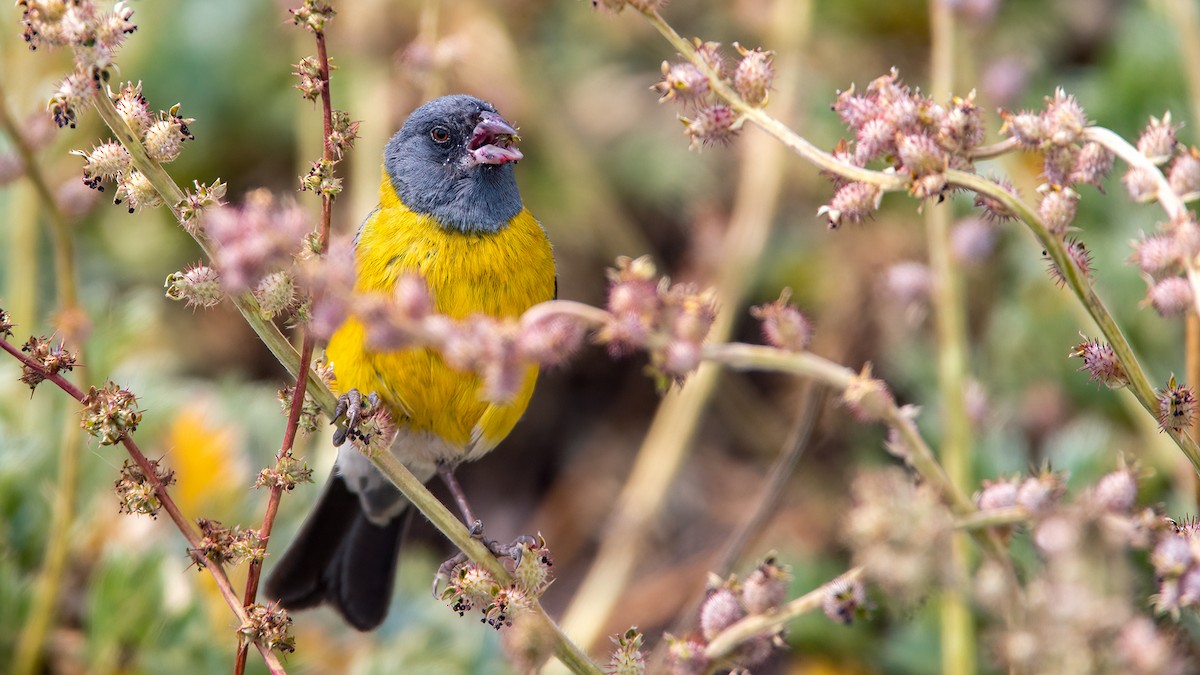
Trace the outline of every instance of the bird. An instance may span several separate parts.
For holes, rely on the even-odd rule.
[[[513,168],[522,158],[517,130],[489,103],[473,96],[458,94],[433,99],[414,110],[385,147],[379,203],[358,228],[354,248],[356,293],[389,292],[403,275],[418,274],[426,283],[436,311],[458,320],[478,313],[499,318],[518,316],[533,305],[557,297],[557,273],[552,247],[544,229],[523,204]],[[480,376],[451,368],[435,349],[420,347],[391,351],[372,350],[363,321],[351,314],[330,337],[325,353],[334,373],[336,394],[371,393],[390,413],[399,431],[389,450],[424,482],[440,471],[484,456],[506,437],[526,410],[538,375],[537,365],[528,366],[516,396],[504,404],[485,401]],[[343,444],[321,496],[266,580],[264,593],[290,611],[327,603],[358,631],[371,631],[385,621],[391,599],[408,501],[363,454]]]

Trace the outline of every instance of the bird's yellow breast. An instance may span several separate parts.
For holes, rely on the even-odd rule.
[[[555,266],[550,244],[539,223],[524,209],[499,231],[470,234],[440,226],[433,217],[410,211],[398,198],[385,171],[382,184],[380,206],[363,225],[356,247],[357,292],[390,292],[399,276],[416,273],[426,280],[438,312],[460,319],[478,313],[499,317],[516,317],[533,305],[553,298],[555,290]],[[537,375],[537,367],[530,367],[520,392],[512,401],[499,405],[483,401],[481,381],[477,375],[451,369],[436,351],[420,348],[389,352],[373,351],[366,346],[364,325],[352,316],[332,337],[326,351],[335,373],[339,393],[355,388],[364,393],[376,392],[389,407],[395,419],[413,430],[431,432],[460,449],[478,454],[489,450],[509,433],[527,406]]]

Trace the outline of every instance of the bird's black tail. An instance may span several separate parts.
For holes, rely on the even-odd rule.
[[[385,526],[372,523],[361,508],[359,497],[350,491],[342,477],[335,472],[328,481],[323,494],[289,547],[279,558],[266,582],[265,594],[289,610],[302,609],[328,602],[355,628],[364,631],[373,629],[384,621],[391,600],[404,518],[394,516]]]

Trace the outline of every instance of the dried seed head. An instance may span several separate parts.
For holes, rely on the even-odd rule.
[[[311,191],[319,197],[335,198],[342,190],[342,179],[336,176],[335,161],[322,159],[314,162],[306,175],[300,177],[300,190],[305,191]]]
[[[698,38],[694,38],[693,42],[698,58],[712,70],[719,77],[723,79],[728,76],[728,64],[725,56],[721,51],[721,44],[717,42],[707,41],[702,41]]]
[[[352,148],[354,143],[357,139],[361,121],[351,121],[347,112],[340,110],[332,110],[331,129],[328,141],[335,155],[340,161],[346,151]]]
[[[312,33],[323,33],[328,23],[332,21],[336,13],[329,4],[320,0],[304,0],[303,6],[288,10],[292,16],[294,24],[302,27]]]
[[[140,137],[153,121],[153,116],[149,109],[147,101],[142,92],[142,82],[135,83],[125,82],[117,96],[113,101],[119,115],[135,136]]]
[[[1126,467],[1105,475],[1096,484],[1092,493],[1098,506],[1107,511],[1118,513],[1129,513],[1136,504],[1137,492],[1137,480],[1132,469]]]
[[[708,659],[705,654],[705,644],[697,639],[686,639],[667,634],[665,638],[668,644],[668,668],[669,675],[703,675],[708,672],[709,666]]]
[[[901,168],[914,177],[919,177],[944,172],[947,165],[947,159],[944,152],[933,139],[924,134],[899,134],[896,139],[897,155]]]
[[[200,518],[197,523],[201,533],[201,540],[199,546],[191,551],[193,559],[202,568],[208,561],[221,565],[235,565],[247,560],[261,561],[265,553],[265,546],[258,536],[258,530],[252,529],[242,530],[239,526],[225,527],[218,521]]]
[[[1110,151],[1098,143],[1092,142],[1086,142],[1075,156],[1075,163],[1069,178],[1070,183],[1089,184],[1099,188],[1102,184],[1103,180],[1112,170],[1114,158]]]
[[[279,487],[288,492],[292,491],[299,483],[313,483],[313,470],[308,467],[306,463],[291,454],[287,454],[279,459],[275,466],[262,469],[255,483],[255,488],[266,487]],[[287,388],[286,402],[289,409],[293,388]]]
[[[1156,165],[1162,165],[1168,161],[1174,156],[1177,142],[1176,133],[1179,127],[1171,124],[1171,116],[1169,110],[1160,118],[1151,117],[1148,125],[1139,136],[1137,143],[1137,149]]]
[[[1135,202],[1146,203],[1154,201],[1157,197],[1158,184],[1154,171],[1140,166],[1131,166],[1121,180],[1129,195]]]
[[[1163,317],[1180,316],[1193,306],[1193,295],[1191,286],[1186,278],[1178,276],[1170,276],[1159,280],[1151,286],[1145,301],[1149,304]]]
[[[241,207],[224,206],[210,210],[204,219],[204,229],[218,246],[213,258],[214,267],[220,272],[222,282],[228,292],[236,293],[253,288],[268,274],[291,265],[295,253],[302,249],[304,237],[312,230],[308,214],[291,200],[276,200],[267,190],[257,190],[247,194]]]
[[[662,80],[654,85],[651,89],[660,94],[659,102],[674,101],[685,103],[695,102],[706,96],[709,90],[708,78],[693,64],[689,62],[682,62],[671,65],[666,60],[662,64]]]
[[[1002,111],[1001,115],[1004,121],[1000,133],[1007,133],[1023,147],[1031,149],[1039,148],[1047,137],[1047,131],[1043,123],[1043,115],[1029,111],[1014,114]]]
[[[1084,364],[1078,370],[1088,372],[1090,380],[1114,389],[1128,385],[1128,378],[1124,369],[1110,345],[1097,339],[1085,339],[1083,343],[1076,345],[1068,356],[1081,358]]]
[[[1042,196],[1038,209],[1039,215],[1052,235],[1063,237],[1069,229],[1075,217],[1080,195],[1070,188],[1058,185],[1042,184],[1038,189]]]
[[[739,131],[738,118],[735,112],[729,106],[722,103],[716,103],[701,108],[696,114],[695,119],[680,118],[685,127],[685,132],[691,139],[690,147],[695,148],[727,143]]]
[[[1191,146],[1187,151],[1177,156],[1171,165],[1168,176],[1170,187],[1186,202],[1200,198],[1200,150]]]
[[[1194,261],[1200,254],[1200,224],[1196,220],[1194,213],[1189,211],[1168,221],[1163,228],[1171,238],[1174,245],[1176,254],[1183,263]]]
[[[1081,240],[1072,237],[1064,242],[1065,253],[1085,280],[1090,280],[1094,270],[1092,266],[1092,255]],[[1067,286],[1067,278],[1054,259],[1044,249],[1042,258],[1048,262],[1047,270],[1057,286],[1062,287]]]
[[[836,101],[831,107],[846,126],[852,130],[858,130],[869,121],[879,118],[882,113],[882,109],[876,97],[857,94],[853,85],[847,90],[838,92]]]
[[[753,307],[750,311],[752,316],[762,321],[763,335],[768,344],[781,349],[798,352],[807,349],[812,337],[812,330],[809,322],[796,307],[790,304],[791,288],[784,288],[776,302]]]
[[[897,133],[894,125],[888,120],[881,118],[875,118],[867,121],[855,130],[855,164],[862,164],[878,158],[895,154]]]
[[[522,319],[521,324],[521,334],[518,339],[518,349],[524,358],[551,367],[563,364],[577,351],[585,336],[585,331],[579,323],[570,317],[562,315],[556,315],[543,318],[532,322]]]
[[[900,602],[910,602],[925,596],[931,586],[946,578],[951,571],[942,552],[949,539],[953,525],[950,515],[935,492],[928,484],[916,485],[905,472],[897,468],[860,472],[854,479],[851,486],[854,505],[846,517],[840,534],[853,552],[854,565],[864,565],[867,576],[889,596]]]
[[[734,74],[734,85],[740,96],[749,104],[755,106],[762,106],[766,104],[774,75],[772,60],[775,53],[759,49],[747,50],[735,42],[734,46],[741,56]]]
[[[706,640],[711,640],[723,630],[746,616],[746,610],[742,606],[738,597],[732,589],[724,586],[710,591],[700,609],[700,625],[702,634]]]
[[[115,181],[128,170],[131,161],[128,151],[121,145],[114,141],[108,141],[96,147],[89,153],[77,151],[72,153],[83,157],[87,160],[84,168],[84,184],[91,188],[102,190],[101,182],[106,181]]]
[[[224,205],[227,186],[219,178],[210,185],[201,184],[198,180],[193,182],[194,187],[187,190],[184,200],[179,204],[179,218],[181,226],[190,234],[195,235],[199,233],[203,223],[204,214],[208,209]]]
[[[641,650],[644,640],[643,636],[636,627],[632,627],[622,635],[611,637],[615,647],[605,671],[608,675],[643,675],[646,671],[646,659]]]
[[[1190,538],[1172,530],[1164,533],[1152,552],[1150,558],[1156,575],[1160,577],[1177,578],[1183,574],[1196,560],[1196,556],[1192,549]]]
[[[299,79],[299,83],[293,86],[301,92],[303,98],[310,101],[316,101],[322,92],[324,80],[322,76],[320,63],[316,57],[306,56],[293,66],[297,69],[291,73]]]
[[[29,386],[31,391],[48,376],[71,371],[77,362],[77,355],[65,350],[65,344],[60,341],[57,347],[51,339],[31,336],[21,348],[22,352],[28,353],[30,357],[39,363],[41,370],[22,364],[22,376],[20,380]],[[3,326],[0,332],[10,335],[12,323],[8,323],[8,316],[6,312],[0,318],[0,322]]]
[[[859,579],[834,581],[826,586],[822,601],[822,608],[825,615],[830,619],[840,624],[847,625],[851,624],[854,619],[862,616],[867,608],[867,604],[865,587]]]
[[[249,641],[264,645],[271,650],[288,653],[296,651],[294,638],[289,634],[292,620],[285,609],[277,605],[268,607],[257,603],[246,608],[247,619],[238,630],[239,634]]]
[[[1161,430],[1178,433],[1190,428],[1195,417],[1197,404],[1195,394],[1192,388],[1186,385],[1177,384],[1173,374],[1166,387],[1158,390],[1158,421]]]
[[[984,480],[982,489],[976,498],[976,503],[979,509],[984,511],[1009,508],[1016,505],[1019,491],[1019,485],[1016,479],[1003,479],[995,481]]]
[[[441,599],[450,603],[452,610],[458,612],[460,616],[477,607],[485,607],[490,604],[500,589],[493,577],[481,567],[473,563],[458,565],[453,571],[447,587],[441,594]]]
[[[76,127],[77,110],[87,103],[97,90],[97,84],[85,74],[76,72],[70,75],[62,81],[48,104],[48,108],[54,120],[58,127],[68,126],[72,128]]]
[[[119,477],[114,483],[114,489],[120,501],[119,512],[134,515],[148,515],[155,519],[161,506],[157,490],[140,466],[127,458],[123,463]],[[164,467],[160,467],[160,460],[148,460],[159,482],[165,486],[169,486],[175,483],[174,472]]]
[[[772,557],[768,557],[752,572],[746,577],[741,588],[741,602],[749,614],[763,614],[780,606],[786,598],[787,586],[792,577],[789,568],[780,564]]]
[[[1148,236],[1144,234],[1137,240],[1129,242],[1134,252],[1128,260],[1144,272],[1153,276],[1157,276],[1169,271],[1177,265],[1181,260],[1175,238],[1168,234],[1157,234]]]
[[[113,204],[120,204],[124,201],[129,213],[133,213],[137,210],[157,207],[163,204],[161,197],[146,175],[135,169],[131,169],[125,174],[120,176]]]
[[[871,366],[868,362],[863,368],[861,372],[852,378],[842,396],[842,401],[860,421],[872,421],[881,419],[887,416],[894,406],[894,400],[886,384],[881,380],[871,377]]]
[[[850,182],[838,189],[829,204],[821,206],[818,210],[817,215],[826,217],[829,229],[835,229],[841,225],[843,221],[853,223],[861,222],[874,211],[878,209],[881,202],[883,193],[877,186],[868,183]]]
[[[532,598],[539,597],[553,580],[553,562],[549,550],[544,541],[539,536],[538,540],[531,538],[518,544],[521,550],[516,557],[519,561],[514,567],[513,572],[514,583]]]
[[[955,153],[963,153],[982,144],[985,134],[982,113],[974,101],[975,94],[973,90],[966,98],[953,97],[951,107],[942,120],[938,129],[937,136],[939,143],[948,150]]]
[[[294,307],[297,299],[294,279],[291,273],[287,271],[277,271],[266,276],[260,281],[253,294],[259,305],[259,313],[268,320]]]
[[[101,445],[112,445],[117,443],[128,434],[135,431],[142,418],[142,412],[136,409],[137,401],[133,393],[110,382],[101,390],[93,386],[82,400],[83,408],[81,426],[89,433],[98,438]]]
[[[1021,483],[1017,493],[1017,504],[1023,507],[1033,514],[1040,514],[1057,502],[1067,490],[1063,474],[1048,471],[1044,471],[1035,476],[1028,477]]]
[[[180,272],[175,272],[168,276],[165,283],[166,296],[174,300],[185,300],[189,307],[200,307],[207,308],[217,305],[224,297],[220,282],[219,276],[215,270],[210,267],[198,263]]]
[[[182,132],[183,126],[177,118],[171,117],[153,122],[146,130],[144,140],[145,148],[150,158],[161,163],[171,162],[178,158],[182,148],[182,141],[192,139]]]
[[[1052,98],[1046,97],[1047,106],[1042,121],[1044,133],[1051,143],[1062,146],[1074,144],[1081,140],[1084,129],[1089,125],[1086,114],[1073,95],[1067,95],[1062,88],[1057,88]]]

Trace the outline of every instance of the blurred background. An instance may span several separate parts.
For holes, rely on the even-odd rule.
[[[488,100],[521,129],[525,159],[516,170],[524,198],[556,244],[560,298],[602,304],[613,258],[649,254],[675,280],[720,286],[732,339],[762,342],[747,307],[774,300],[785,286],[816,327],[813,351],[856,369],[870,361],[903,403],[922,405],[921,428],[936,449],[939,429],[924,225],[916,201],[890,195],[874,220],[830,232],[816,212],[833,191],[816,170],[752,128],[727,146],[690,151],[674,108],[649,91],[673,50],[639,14],[601,14],[583,0],[360,1],[341,3],[329,32],[334,104],[362,122],[361,139],[342,167],[347,191],[334,204],[335,233],[349,234],[376,203],[382,146],[415,106],[436,95],[462,91]],[[617,601],[591,651],[607,652],[607,636],[638,625],[653,647],[666,629],[685,635],[710,571],[747,573],[769,551],[792,568],[794,598],[846,569],[848,556],[838,532],[856,469],[895,462],[882,447],[883,433],[796,380],[774,375],[713,373],[691,423],[648,431],[663,401],[639,356],[618,361],[590,346],[567,366],[544,374],[527,415],[499,450],[459,473],[492,538],[541,532],[550,544],[557,578],[542,600],[554,617],[567,610],[610,525],[609,517],[643,446],[682,444],[686,455],[636,548],[630,580],[610,589]],[[27,50],[12,5],[0,10],[0,75],[8,109],[40,147],[38,159],[71,220],[77,278],[87,329],[81,378],[94,385],[110,378],[136,392],[146,415],[137,442],[175,471],[183,513],[257,528],[267,498],[253,481],[277,451],[285,422],[275,393],[289,380],[230,304],[198,313],[163,297],[163,279],[201,255],[164,209],[130,214],[80,183],[82,160],[67,154],[108,137],[93,111],[75,129],[49,130],[44,103],[70,67],[69,54]],[[112,487],[124,454],[74,433],[75,405],[45,384],[31,398],[14,361],[0,359],[0,664],[14,659],[36,600],[56,502],[74,496],[68,548],[43,652],[43,673],[229,672],[236,625],[207,576],[190,569],[183,538],[164,520],[120,515]],[[1048,278],[1037,241],[1016,225],[984,222],[962,197],[955,199],[956,253],[966,270],[977,478],[1017,473],[1048,463],[1084,485],[1128,456],[1146,468],[1142,503],[1164,502],[1171,516],[1193,512],[1188,468],[1131,397],[1091,385],[1067,354],[1090,324],[1073,299]],[[223,178],[233,202],[255,187],[289,195],[320,149],[320,112],[293,89],[292,64],[315,51],[311,36],[291,26],[284,2],[132,2],[138,27],[117,59],[120,79],[140,80],[153,109],[180,103],[196,138],[169,170],[181,186]],[[1092,120],[1132,139],[1151,115],[1193,120],[1168,3],[1109,0],[959,0],[958,95],[975,89],[995,140],[999,109],[1038,108],[1057,85],[1076,95]],[[865,85],[895,65],[908,83],[928,89],[929,9],[922,0],[675,0],[663,13],[682,35],[775,50],[778,74],[768,110],[822,148],[831,149],[846,133],[829,107],[839,89]],[[497,632],[452,612],[428,592],[433,571],[452,550],[419,521],[406,548],[391,616],[375,634],[356,634],[325,609],[294,616],[298,651],[285,660],[291,672],[505,673],[511,668]],[[1140,306],[1146,287],[1127,260],[1130,240],[1155,226],[1158,210],[1131,204],[1114,178],[1104,194],[1085,187],[1077,224],[1096,261],[1098,285],[1156,383],[1183,372],[1182,326]],[[925,673],[939,668],[937,614],[932,604],[842,627],[817,614],[790,626],[787,650],[755,673]],[[14,316],[17,341],[80,320],[58,315],[49,231],[29,181],[10,177],[0,188],[0,304]],[[802,422],[814,425],[785,490],[728,569],[719,569],[722,548],[755,508],[772,465]],[[270,553],[287,541],[321,488],[312,484],[284,497]],[[986,167],[1033,200],[1039,163],[1011,155]],[[323,430],[297,445],[322,483],[334,457]],[[73,486],[59,482],[64,442],[82,448]],[[320,203],[305,193],[298,200],[316,214]],[[250,672],[266,672],[253,652]]]

